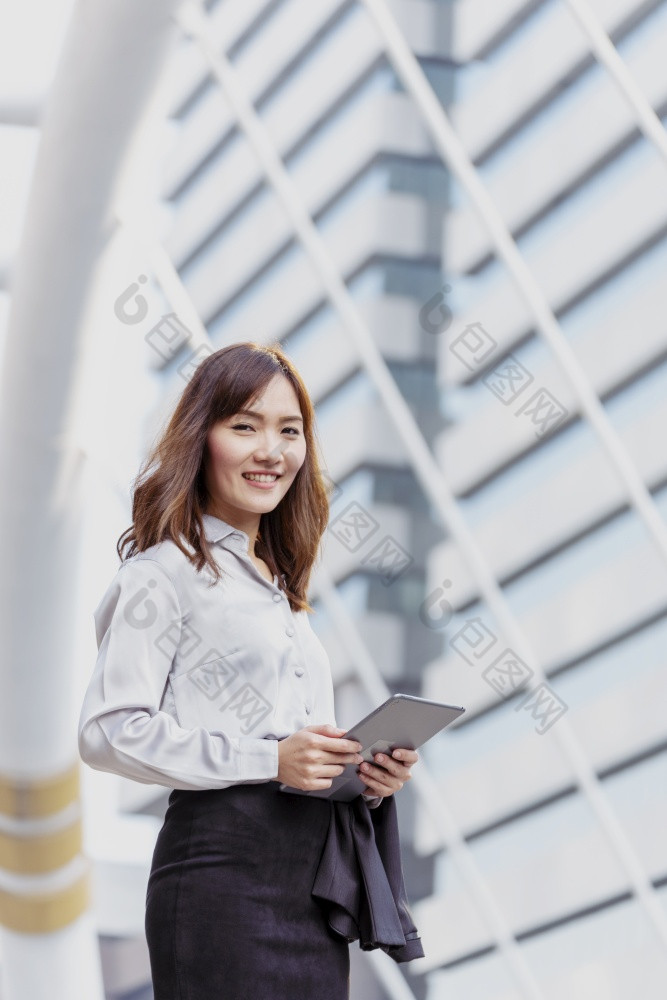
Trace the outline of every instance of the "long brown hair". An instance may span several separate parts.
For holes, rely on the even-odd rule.
[[[284,589],[292,610],[313,611],[306,598],[310,575],[329,516],[328,490],[318,462],[315,446],[314,409],[301,376],[277,343],[267,346],[251,342],[234,343],[211,354],[199,363],[178,401],[169,422],[150,451],[133,482],[132,525],[120,536],[116,548],[121,561],[165,539],[171,539],[199,571],[207,564],[214,576],[213,584],[220,580],[220,569],[213,556],[204,533],[202,518],[209,500],[204,478],[205,440],[212,425],[249,405],[276,374],[283,374],[292,384],[300,405],[307,450],[304,461],[283,500],[271,511],[260,516],[258,552],[277,576],[285,575]],[[182,542],[182,536],[195,552],[188,552]]]

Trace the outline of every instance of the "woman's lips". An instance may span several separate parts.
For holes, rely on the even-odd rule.
[[[268,490],[275,486],[279,480],[280,476],[271,482],[253,480],[246,477],[242,476],[247,483],[254,487],[266,490]]]

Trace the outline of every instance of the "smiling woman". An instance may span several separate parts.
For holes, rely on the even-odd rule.
[[[300,403],[292,383],[280,372],[275,375],[252,403],[254,409],[241,408],[229,417],[216,422],[208,433],[206,441],[207,451],[204,464],[204,478],[209,497],[207,512],[215,514],[245,531],[251,540],[251,552],[254,548],[262,514],[273,509],[285,496],[305,460],[307,444],[302,428],[304,422],[300,410]],[[248,423],[240,421],[242,415],[247,417]]]
[[[299,374],[280,348],[241,342],[204,358],[188,383],[163,434],[138,475],[133,496],[133,524],[117,543],[122,564],[95,612],[98,657],[81,712],[78,735],[81,757],[93,767],[172,788],[168,808],[156,844],[147,888],[145,925],[155,1000],[264,997],[280,1000],[344,1000],[349,994],[349,936],[328,922],[325,899],[312,894],[318,869],[331,835],[332,800],[282,794],[280,784],[304,790],[327,789],[348,763],[360,763],[359,745],[336,726],[332,677],[328,655],[308,622],[307,586],[330,507],[315,451],[313,406]],[[363,772],[367,792],[356,798],[357,820],[369,809],[391,826],[395,815],[378,807],[407,780],[416,755],[405,749],[403,758]],[[420,956],[412,939],[398,962]]]
[[[168,537],[200,571],[206,564],[217,580],[221,572],[201,529],[201,517],[207,512],[223,519],[247,535],[249,556],[254,556],[256,541],[271,572],[284,579],[285,592],[292,610],[311,610],[306,597],[313,561],[329,515],[327,488],[318,463],[312,403],[301,376],[277,344],[272,348],[248,342],[228,346],[212,354],[199,365],[183,393],[162,436],[145,461],[135,481],[132,526],[122,535],[117,548],[122,560]],[[278,476],[272,484],[250,480],[249,474]]]

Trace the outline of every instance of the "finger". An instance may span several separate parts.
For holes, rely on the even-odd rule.
[[[339,736],[344,734],[345,730],[327,723],[328,724],[316,724],[306,727],[304,727],[305,731],[332,736]]]
[[[362,746],[358,741],[354,740],[343,739],[340,737],[332,737],[322,736],[321,739],[322,748],[328,752],[343,753],[356,753],[362,750]]]
[[[342,765],[353,764],[359,764],[363,759],[360,754],[336,754],[335,757],[332,755],[326,754],[325,760],[322,762],[328,764]]]
[[[377,768],[372,772],[361,772],[361,776],[368,789],[382,795],[386,795],[398,790],[402,787],[402,782],[398,779],[393,777],[388,772],[380,773]]]
[[[329,778],[337,777],[338,775],[343,773],[344,767],[338,763],[333,764],[322,764],[316,767],[316,776],[319,777],[325,776]]]
[[[392,753],[392,758],[400,761],[409,765],[415,763],[420,759],[416,751],[406,748],[397,748]]]
[[[361,774],[370,777],[375,781],[385,784],[394,789],[402,787],[402,776],[396,775],[392,772],[380,766],[369,764],[367,769],[363,769],[365,765],[361,764]]]
[[[374,759],[377,765],[394,775],[398,777],[403,778],[407,769],[409,764],[394,760],[383,753],[376,754]]]

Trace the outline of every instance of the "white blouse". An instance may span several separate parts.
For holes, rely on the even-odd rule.
[[[254,783],[278,780],[278,741],[306,726],[329,723],[336,727],[332,678],[328,654],[312,629],[307,611],[293,612],[276,576],[269,583],[250,559],[248,534],[209,514],[203,515],[204,530],[223,576],[217,584],[207,566],[199,573],[171,539],[163,541],[123,562],[94,612],[98,654],[81,710],[78,728],[79,755],[96,770],[115,772],[141,782],[183,789],[225,788],[236,783]],[[381,797],[363,794],[370,808],[380,805]]]

